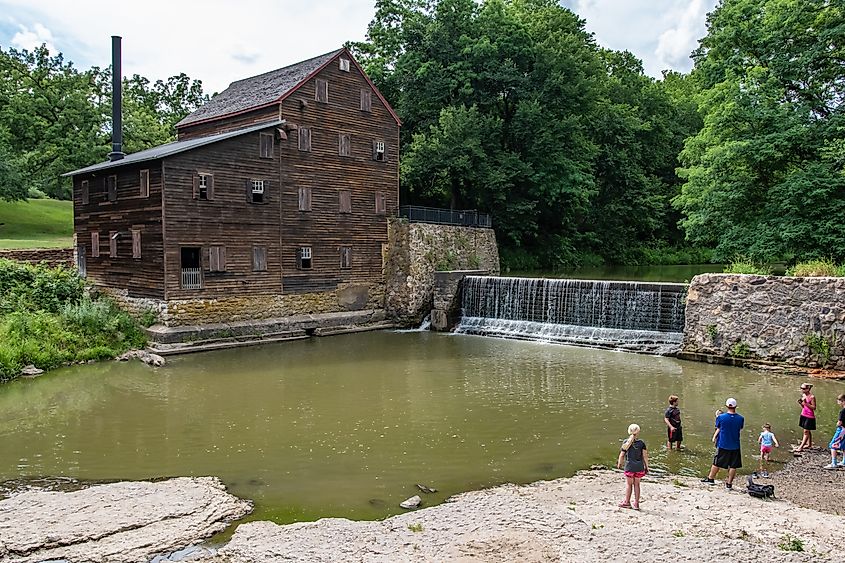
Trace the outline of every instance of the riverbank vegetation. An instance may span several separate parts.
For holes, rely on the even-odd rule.
[[[7,381],[18,376],[23,366],[30,365],[45,370],[76,362],[112,358],[131,348],[144,346],[146,341],[143,331],[134,319],[108,299],[95,299],[85,294],[83,283],[74,270],[30,265],[0,258],[0,381]]]
[[[839,263],[845,258],[845,112],[841,87],[845,79],[842,4],[821,0],[721,0],[707,18],[707,32],[692,55],[694,67],[688,74],[666,71],[660,80],[647,76],[634,54],[602,48],[577,15],[554,0],[377,0],[365,41],[349,45],[401,118],[401,204],[476,209],[492,214],[504,269],[551,269],[604,264],[723,263],[740,254],[758,263],[809,261],[828,257]],[[105,159],[109,149],[109,69],[80,69],[43,47],[32,51],[0,50],[0,199],[20,199],[36,193],[67,199],[70,183],[59,174]],[[173,140],[175,122],[208,99],[200,82],[183,74],[154,82],[137,75],[124,80],[124,144],[128,153]]]

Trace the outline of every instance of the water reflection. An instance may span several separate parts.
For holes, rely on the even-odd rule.
[[[38,378],[0,386],[0,480],[24,477],[72,477],[87,480],[136,479],[177,475],[219,475],[237,494],[257,501],[257,516],[284,522],[328,516],[376,518],[398,511],[397,503],[418,492],[414,483],[426,483],[441,491],[424,497],[429,504],[461,491],[503,482],[523,482],[566,475],[595,463],[612,464],[628,423],[637,421],[651,450],[654,468],[697,474],[710,464],[713,411],[729,396],[735,396],[749,424],[743,435],[746,467],[752,467],[759,426],[769,421],[784,445],[797,437],[794,405],[798,392],[795,378],[641,355],[471,336],[385,332],[331,337],[179,357],[156,371],[138,363],[107,363],[66,369]],[[670,454],[659,448],[666,436],[662,416],[668,394],[680,394],[688,452]],[[817,382],[821,439],[835,424],[835,396],[844,386],[831,382]]]

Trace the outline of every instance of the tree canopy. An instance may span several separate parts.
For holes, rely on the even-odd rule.
[[[111,70],[95,68],[79,71],[60,54],[53,55],[43,46],[31,51],[10,49],[6,51],[0,50],[0,199],[24,199],[32,188],[53,197],[66,198],[69,194],[69,183],[61,174],[105,159],[110,150],[111,112]],[[201,83],[183,74],[153,83],[137,75],[123,79],[124,144],[126,152],[134,152],[175,139],[175,123],[209,98],[203,94]]]

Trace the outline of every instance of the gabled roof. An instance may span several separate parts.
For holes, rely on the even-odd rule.
[[[173,142],[130,154],[119,160],[100,163],[61,175],[69,176],[100,171],[130,164],[135,164],[170,156],[227,139],[268,128],[281,126],[285,120],[278,119],[236,130],[188,140]]]
[[[310,78],[343,53],[352,60],[396,121],[402,122],[357,62],[345,47],[337,50],[282,68],[231,83],[226,89],[176,124],[179,128],[243,113],[276,104],[295,91]]]

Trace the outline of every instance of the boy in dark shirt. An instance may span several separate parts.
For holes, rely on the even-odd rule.
[[[668,399],[669,405],[664,414],[664,421],[667,426],[668,439],[667,440],[667,449],[671,450],[673,442],[680,451],[683,438],[681,423],[680,409],[678,407],[679,396],[670,395]]]

